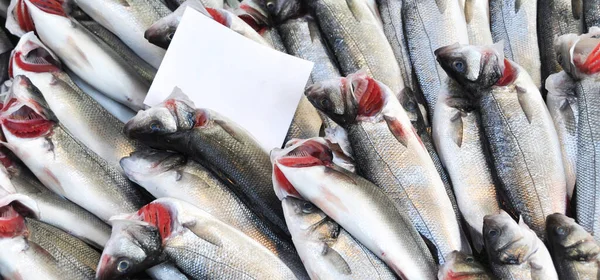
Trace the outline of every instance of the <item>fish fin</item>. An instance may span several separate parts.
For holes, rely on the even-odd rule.
[[[239,142],[242,143],[244,142],[243,136],[239,135],[236,131],[237,130],[226,121],[217,119],[213,119],[214,123],[218,125],[224,130],[233,138]]]
[[[197,224],[198,223],[194,222],[190,223],[182,224],[184,225],[182,226],[188,229],[197,236],[201,239],[215,246],[220,247],[224,244],[223,243],[220,236],[218,235],[216,231],[212,231],[212,229],[213,228],[202,225]]]
[[[325,262],[329,263],[329,267],[331,267],[339,273],[343,275],[351,275],[352,272],[350,267],[341,255],[341,254],[334,249],[330,247],[327,243],[323,242],[322,245],[322,250],[321,254],[324,258]]]
[[[192,107],[196,107],[194,103],[179,87],[175,86],[172,91],[171,93],[165,100],[175,99],[183,101],[188,105]]]
[[[583,12],[583,5],[582,0],[572,0],[571,3],[572,10],[572,14],[574,19],[579,20],[582,18]]]
[[[467,23],[469,24],[474,17],[474,6],[473,8],[474,2],[476,0],[465,0],[464,15]]]
[[[451,135],[452,140],[456,143],[459,148],[462,146],[463,138],[463,130],[464,132],[463,126],[462,115],[463,113],[461,111],[457,110],[456,114],[450,119]]]
[[[527,93],[527,89],[524,88],[519,86],[516,86],[517,95],[519,103],[526,117],[529,124],[533,123],[532,122],[533,116],[535,115],[534,108],[532,108],[525,95]]]
[[[130,5],[128,1],[126,0],[117,0],[116,2],[122,6],[125,7],[130,7]]]
[[[210,16],[204,5],[201,1],[197,0],[186,0],[182,5],[184,10],[186,6],[192,8],[205,15],[206,16]]]
[[[440,14],[444,14],[447,8],[448,4],[451,1],[445,0],[435,0],[437,6],[440,13]]]
[[[518,225],[524,228],[529,229],[529,226],[526,224],[522,215],[519,215]]]
[[[401,144],[405,147],[407,147],[408,143],[408,135],[409,131],[407,131],[407,129],[403,127],[401,123],[394,117],[384,115],[384,118],[388,126],[388,127],[394,136],[398,141]]]

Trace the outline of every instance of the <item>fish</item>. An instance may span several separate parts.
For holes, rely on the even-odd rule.
[[[586,32],[589,32],[590,28],[600,26],[600,1],[598,0],[582,0],[583,2],[583,10],[586,29]]]
[[[305,94],[312,104],[346,130],[356,161],[357,173],[371,181],[390,197],[396,206],[408,216],[420,234],[434,245],[439,262],[443,264],[445,255],[454,250],[470,252],[470,247],[460,227],[451,201],[430,157],[412,125],[408,116],[389,88],[381,82],[367,76],[363,73],[356,73],[346,77],[316,84],[306,89]],[[423,201],[436,201],[436,205],[420,203]]]
[[[192,279],[206,279],[210,278],[225,279],[297,279],[290,269],[274,254],[252,239],[206,212],[188,203],[172,198],[160,198],[143,207],[139,211],[113,217],[113,235],[102,254],[97,274],[97,279],[113,279],[127,271],[136,272],[157,258],[172,260],[176,267]],[[116,232],[123,232],[117,238],[113,238]]]
[[[546,99],[548,110],[552,118],[559,137],[560,144],[567,184],[567,194],[570,200],[572,198],[576,180],[577,144],[577,131],[579,114],[577,104],[577,97],[575,93],[575,82],[566,72],[562,71],[549,75],[546,80],[545,87],[548,92]]]
[[[15,154],[47,188],[77,204],[93,214],[105,222],[113,215],[135,211],[147,202],[145,195],[116,169],[71,136],[56,118],[39,91],[27,77],[18,75],[13,79],[13,83],[0,114],[2,130],[6,139],[3,144]]]
[[[494,178],[492,164],[489,159],[480,116],[474,109],[476,104],[464,98],[466,92],[456,81],[448,77],[441,90],[434,114],[432,126],[432,135],[441,160],[449,173],[460,211],[468,227],[472,243],[477,252],[481,252],[484,244],[482,235],[483,217],[489,214],[497,213],[501,208],[501,200],[497,191],[497,184]]]
[[[537,1],[513,0],[508,1],[502,0],[489,0],[490,6],[490,23],[492,35],[495,42],[504,41],[504,54],[506,58],[513,61],[525,69],[538,89],[542,87],[541,72],[540,48],[538,48],[537,11]]]
[[[289,238],[285,233],[274,230],[251,211],[228,187],[209,171],[197,163],[180,154],[156,150],[138,150],[120,161],[129,179],[143,187],[156,198],[171,197],[187,202],[212,215],[216,218],[239,230],[262,245],[285,262],[292,270],[298,278],[309,278]]]
[[[375,79],[379,80],[390,87],[395,96],[400,95],[404,85],[399,65],[396,61],[392,48],[387,40],[378,20],[371,11],[366,1],[307,0],[308,7],[316,19],[322,32],[339,64],[343,76],[362,70]]]
[[[281,24],[285,24],[287,21],[305,13],[307,8],[306,3],[300,0],[245,0],[240,3],[239,8],[247,13],[258,22],[267,26],[277,26]]]
[[[12,49],[15,47],[5,32],[2,29],[0,32],[0,81],[4,81],[8,79],[9,66],[9,61]]]
[[[274,149],[271,153],[271,159],[274,170],[274,189],[282,199],[289,196],[305,199],[311,202],[340,225],[369,250],[387,264],[390,269],[403,279],[435,279],[436,264],[425,243],[409,219],[381,189],[364,178],[334,165],[332,152],[321,138],[313,138],[300,141],[284,149]]]
[[[459,251],[452,251],[446,259],[449,260],[444,265],[440,266],[438,274],[438,280],[452,280],[456,279],[473,280],[491,280],[496,279],[492,273],[480,262],[477,261],[474,256],[463,253]]]
[[[11,187],[14,189],[14,192],[26,196],[35,202],[27,212],[31,215],[25,215],[25,216],[53,226],[74,236],[95,248],[102,249],[110,237],[110,227],[98,218],[77,205],[65,199],[54,193],[41,184],[37,178],[16,158],[7,151],[0,149],[0,161],[4,167],[1,172],[9,178]],[[6,190],[6,186],[0,186]]]
[[[58,56],[63,64],[92,86],[111,98],[127,106],[136,111],[147,107],[142,103],[148,91],[150,84],[136,72],[134,68],[130,65],[113,50],[80,24],[68,18],[63,6],[56,0],[12,0],[11,4],[10,15],[7,20],[7,27],[11,33],[21,36],[30,31],[35,31],[40,40]]]
[[[490,45],[494,43],[491,32],[490,25],[490,19],[489,0],[459,0],[466,21],[469,40],[469,43],[473,45]]]
[[[495,276],[501,279],[559,279],[553,264],[552,259],[548,250],[544,244],[520,217],[518,224],[512,217],[502,210],[499,214],[487,215],[484,220],[483,232],[490,265]]]
[[[508,209],[516,215],[521,216],[530,228],[536,232],[541,239],[545,241],[545,216],[556,212],[566,213],[566,182],[559,140],[554,124],[538,88],[524,69],[513,61],[504,58],[502,42],[491,46],[477,46],[453,44],[436,50],[437,59],[444,70],[464,89],[463,98],[470,100],[476,104],[475,108],[481,117],[481,124],[498,183],[499,189],[506,201]]]
[[[440,47],[458,42],[466,45],[469,41],[466,22],[458,1],[454,0],[404,0],[401,13],[404,25],[405,35],[414,72],[420,85],[421,93],[426,102],[428,123],[432,121],[438,94],[447,75],[439,66],[436,61],[434,50]]]
[[[145,111],[141,111],[125,125],[124,131],[129,137],[155,148],[177,151],[198,162],[216,174],[260,217],[265,219],[284,232],[288,233],[284,220],[281,204],[272,189],[272,169],[268,154],[247,131],[218,113],[208,109],[199,109],[176,87],[170,97],[163,102]]]
[[[395,274],[379,259],[328,216],[310,202],[287,196],[282,202],[287,223],[293,238],[294,243],[306,267],[313,279],[396,279]]]
[[[583,27],[582,0],[552,0],[550,1],[545,1],[543,5],[538,5],[537,24],[538,36],[541,64],[541,81],[547,84],[547,78],[552,74],[560,72],[562,69],[558,61],[554,47],[554,41],[556,37],[565,34],[573,33],[580,34],[583,32]],[[544,95],[547,89],[545,87]]]
[[[154,68],[158,68],[165,54],[164,50],[150,43],[144,39],[143,35],[147,28],[161,18],[167,15],[171,12],[164,4],[157,0],[104,0],[100,2],[96,0],[68,0],[65,5],[76,5],[97,22],[109,30],[118,37],[137,54]]]
[[[16,47],[11,58],[11,75],[24,75],[32,82],[42,95],[50,109],[61,124],[71,135],[99,156],[108,162],[114,168],[121,169],[119,162],[121,158],[128,155],[142,145],[126,137],[123,133],[124,123],[112,115],[92,98],[82,92],[62,69],[58,57],[37,38],[32,31],[23,35]]]
[[[552,255],[553,261],[560,279],[597,279],[600,272],[600,246],[588,232],[571,218],[558,213],[547,216],[547,235],[549,238],[549,247]]]

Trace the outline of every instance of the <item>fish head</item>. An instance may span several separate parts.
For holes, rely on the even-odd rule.
[[[458,251],[453,251],[446,256],[446,261],[440,268],[438,274],[438,279],[444,280],[459,279],[492,279],[485,277],[489,275],[484,266],[480,263],[471,255]]]
[[[162,243],[158,228],[151,224],[138,219],[136,214],[131,215],[122,215],[111,218],[112,230],[111,236],[104,248],[97,270],[96,279],[121,279],[127,276],[141,272],[161,262],[162,254]]]
[[[35,138],[44,136],[51,132],[56,119],[40,92],[31,82],[26,76],[18,75],[12,81],[10,88],[0,99],[2,105],[0,111],[0,118],[5,136],[9,136],[20,138]]]
[[[272,179],[275,192],[280,200],[286,197],[290,196],[298,198],[302,198],[291,182],[286,177],[280,168],[304,168],[318,166],[333,166],[333,155],[332,151],[328,146],[326,141],[323,138],[317,137],[309,139],[301,140],[294,139],[296,143],[283,149],[273,149],[270,155],[273,166],[273,177]]]
[[[153,24],[145,31],[144,36],[149,42],[164,49],[168,48],[173,38],[181,19],[183,13],[174,12],[160,19]]]
[[[299,238],[307,240],[321,242],[325,240],[334,240],[339,234],[340,229],[338,224],[334,222],[322,211],[317,207],[308,201],[292,197],[287,197],[282,200],[282,204],[286,223],[295,239]]]
[[[576,69],[572,62],[571,50],[574,46],[579,40],[580,38],[578,34],[569,33],[571,34],[566,34],[558,36],[554,39],[554,48],[556,55],[557,62],[560,64],[564,71],[570,74],[575,73]]]
[[[561,213],[556,213],[548,216],[546,220],[546,230],[550,245],[553,252],[563,254],[565,257],[575,261],[583,261],[596,260],[600,252],[600,246],[595,241],[592,235],[589,233],[572,219]]]
[[[250,15],[260,24],[271,26],[275,24],[284,22],[289,19],[300,16],[304,11],[304,6],[300,0],[245,0],[240,4],[240,8]]]
[[[533,238],[538,239],[535,235],[524,222],[521,218],[518,223],[504,211],[502,211],[498,214],[484,216],[483,235],[486,249],[494,260],[494,261],[506,264],[519,264],[524,262],[526,257],[528,257],[533,248]]]
[[[449,76],[463,86],[465,89],[473,92],[493,86],[502,77],[504,70],[504,66],[503,43],[502,42],[489,46],[482,46],[462,45],[457,43],[439,48],[434,52],[437,60],[440,65]]]
[[[138,184],[143,185],[143,182],[146,182],[155,178],[159,175],[177,168],[181,166],[187,162],[186,157],[180,154],[166,151],[149,149],[132,152],[130,156],[125,157],[120,160],[120,164],[128,178]]]
[[[0,207],[0,239],[9,238],[14,238],[19,236],[23,236],[27,237],[29,233],[25,223],[24,217],[14,208],[12,204],[8,204]]]
[[[351,85],[346,78],[338,78],[316,83],[306,88],[305,95],[314,107],[325,114],[337,123],[343,126],[349,124],[355,120],[358,112],[357,105],[354,99],[351,95]]]
[[[29,32],[22,36],[12,53],[9,64],[9,74],[11,77],[15,75],[23,75],[33,73],[56,72],[61,70],[61,64],[59,58],[37,38],[34,32]]]

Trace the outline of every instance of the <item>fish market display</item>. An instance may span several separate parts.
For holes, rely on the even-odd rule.
[[[444,255],[456,250],[470,251],[469,246],[460,228],[451,203],[443,184],[428,153],[414,130],[406,113],[387,86],[380,82],[368,77],[363,73],[356,73],[343,78],[331,80],[313,85],[306,90],[306,94],[312,104],[340,125],[345,128],[355,157],[358,172],[381,188],[403,212],[407,213],[411,221],[420,233],[432,243],[438,251],[439,260],[443,263]],[[436,204],[424,204],[419,201],[436,201]]]
[[[475,257],[463,253],[459,251],[453,251],[446,257],[447,261],[444,265],[440,266],[438,274],[438,279],[443,280],[453,280],[457,279],[476,280],[490,280],[495,279],[493,275],[487,268],[477,261]]]
[[[489,46],[468,46],[455,44],[435,50],[438,60],[446,72],[465,89],[463,98],[475,100],[477,110],[481,117],[481,122],[493,165],[499,180],[499,186],[506,196],[510,209],[522,217],[527,224],[543,239],[545,234],[545,217],[553,213],[566,213],[566,183],[560,145],[555,127],[538,89],[525,70],[512,61],[503,57],[501,44]]]

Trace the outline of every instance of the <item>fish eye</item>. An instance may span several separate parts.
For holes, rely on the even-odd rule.
[[[562,64],[562,55],[563,54],[559,53],[557,55],[557,62],[560,64]]]
[[[302,211],[303,213],[307,213],[307,214],[312,212],[314,207],[313,206],[312,204],[308,202],[304,202],[302,206]]]
[[[330,100],[327,98],[322,98],[319,102],[320,106],[323,108],[329,108],[330,104]]]
[[[459,60],[457,60],[452,63],[452,67],[457,71],[461,73],[464,73],[465,69],[465,65],[463,61]]]
[[[167,35],[167,39],[170,41],[172,41],[174,34],[174,32],[169,33]]]
[[[566,234],[567,233],[567,229],[565,227],[561,226],[562,227],[557,227],[555,231],[557,234],[562,236]]]
[[[466,257],[465,262],[469,263],[473,263],[474,262],[474,258],[470,256],[468,257]]]
[[[493,238],[498,236],[500,233],[501,232],[497,229],[492,229],[488,231],[488,236]]]
[[[122,273],[123,273],[128,271],[131,265],[130,261],[127,259],[122,259],[118,262],[117,266],[117,270]]]
[[[406,103],[406,109],[410,111],[412,111],[416,110],[417,106],[415,102],[411,100]]]
[[[161,124],[157,121],[152,121],[149,126],[150,126],[150,128],[152,132],[156,132],[160,130],[161,128]]]
[[[275,8],[275,3],[271,1],[270,1],[266,3],[266,7],[269,12],[274,12]]]

